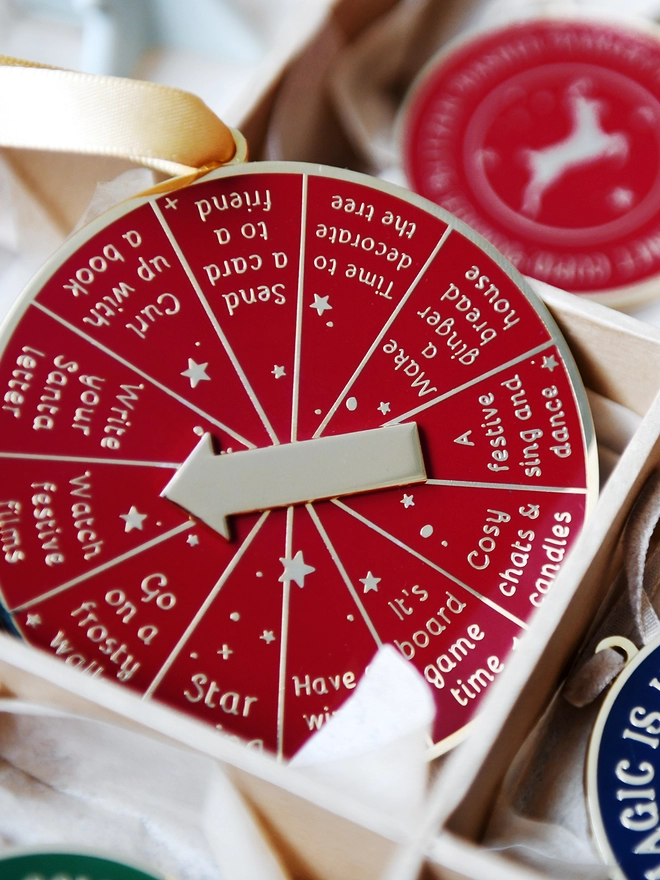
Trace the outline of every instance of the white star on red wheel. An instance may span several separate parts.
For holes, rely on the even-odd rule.
[[[283,366],[274,365],[273,370],[271,371],[275,378],[278,379],[283,377],[286,375],[285,370]]]
[[[542,368],[548,369],[552,372],[555,368],[559,366],[559,365],[554,355],[550,355],[549,357],[545,356],[543,358]]]
[[[365,578],[358,579],[363,583],[364,587],[363,591],[365,594],[370,591],[378,592],[378,585],[382,578],[375,577],[370,570],[369,570]]]
[[[273,631],[268,631],[264,630],[263,634],[259,638],[263,640],[268,644],[269,644],[275,640],[275,636]]]
[[[210,377],[206,373],[206,369],[208,366],[208,362],[201,364],[196,363],[193,358],[188,358],[188,369],[179,374],[190,380],[191,388],[195,388],[202,381],[210,381]]]
[[[147,516],[148,515],[139,513],[135,506],[131,506],[128,513],[119,516],[125,521],[125,532],[129,532],[134,529],[143,530],[143,523]]]
[[[26,625],[33,628],[34,628],[40,625],[42,622],[41,618],[39,614],[27,614]]]
[[[390,412],[390,403],[388,402],[381,402],[377,409],[384,415]]]
[[[279,558],[284,567],[284,571],[278,580],[282,582],[289,582],[293,580],[300,588],[304,587],[305,576],[317,570],[304,562],[302,551],[298,551],[293,558]]]
[[[413,495],[409,495],[404,493],[403,497],[400,502],[403,504],[406,509],[412,506],[414,506],[414,502]]]
[[[320,316],[327,310],[331,310],[332,308],[328,301],[329,299],[329,295],[322,297],[317,294],[314,294],[314,303],[310,304],[310,307],[316,309],[319,316]]]

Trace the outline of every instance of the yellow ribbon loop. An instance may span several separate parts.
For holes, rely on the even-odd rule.
[[[239,133],[229,128],[195,95],[178,89],[148,82],[116,77],[95,75],[53,68],[0,55],[0,146],[111,156],[125,159],[173,176],[195,176],[218,166],[245,159],[245,145]]]

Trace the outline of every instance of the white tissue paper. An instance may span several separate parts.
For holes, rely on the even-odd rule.
[[[352,696],[342,707],[298,752],[290,762],[291,766],[405,823],[413,821],[422,814],[427,781],[428,767],[425,755],[429,742],[430,730],[435,713],[435,705],[428,685],[419,673],[390,645],[381,647]]]
[[[4,157],[0,153],[0,321],[4,318],[22,289],[32,276],[64,240],[64,235],[53,218],[18,177]]]
[[[11,848],[50,845],[97,850],[181,880],[287,880],[288,875],[245,802],[214,760],[113,725],[6,698],[0,701],[0,852]],[[411,827],[423,814],[427,781],[426,749],[434,711],[433,699],[425,681],[393,647],[381,648],[352,696],[335,715],[296,755],[289,766]]]
[[[120,861],[133,862],[177,880],[230,880],[219,869],[202,827],[212,773],[218,772],[212,760],[108,724],[81,718],[13,700],[1,700],[0,705],[0,852],[16,847],[53,846],[78,850],[97,850]]]

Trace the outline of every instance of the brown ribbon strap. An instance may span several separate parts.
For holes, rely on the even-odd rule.
[[[629,638],[638,646],[646,645],[660,634],[660,621],[651,601],[660,581],[660,546],[650,553],[651,538],[660,518],[660,472],[655,472],[646,482],[629,516],[623,535],[624,570],[617,580],[618,589],[624,591],[582,653],[574,670],[569,676],[563,690],[564,697],[575,706],[583,706],[592,702],[622,669],[626,661],[620,652],[610,647],[595,653],[598,645],[605,637],[615,634]]]
[[[648,557],[650,541],[660,516],[660,472],[656,472],[646,482],[629,518],[623,537],[624,562],[631,608],[638,638],[644,646],[660,633],[660,622],[649,598],[653,593],[657,584],[658,561]]]

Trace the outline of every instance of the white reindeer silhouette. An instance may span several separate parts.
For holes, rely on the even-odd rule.
[[[568,171],[603,158],[618,157],[625,163],[629,150],[628,139],[623,132],[605,133],[600,122],[602,102],[584,95],[584,82],[573,83],[567,91],[567,101],[572,118],[572,131],[564,139],[539,150],[527,149],[524,154],[530,174],[530,179],[523,193],[521,212],[532,219],[538,215],[545,192]]]

